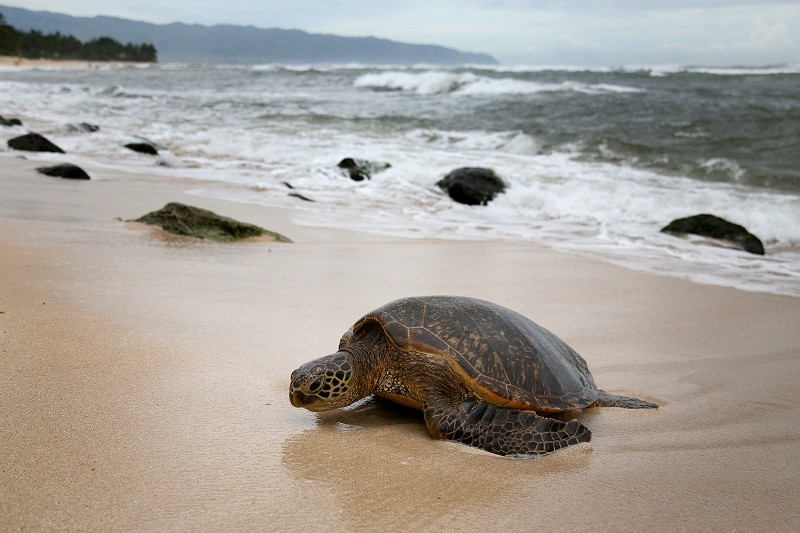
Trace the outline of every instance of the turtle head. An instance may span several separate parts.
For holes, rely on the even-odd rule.
[[[354,367],[352,357],[349,353],[341,351],[336,353],[310,361],[292,372],[289,396],[290,401],[294,407],[303,407],[312,411],[325,411],[346,406],[367,395],[358,393],[358,387],[354,387]]]

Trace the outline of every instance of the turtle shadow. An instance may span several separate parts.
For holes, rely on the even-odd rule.
[[[466,505],[504,505],[507,501],[508,486],[527,485],[566,473],[577,475],[589,466],[592,446],[583,443],[534,460],[498,456],[460,443],[432,439],[420,412],[373,396],[348,408],[317,414],[317,427],[287,438],[282,444],[282,465],[299,484],[313,487],[314,497],[334,499],[330,503],[343,509],[341,517],[357,526],[372,522],[376,512],[402,517],[405,529],[426,528],[432,521],[454,512],[454,501]]]
[[[421,412],[386,399],[371,395],[348,407],[325,412],[316,413],[318,429],[349,429],[347,430],[377,428],[400,424],[406,424],[410,426],[418,426],[421,432],[430,437]],[[585,409],[560,413],[550,413],[542,416],[566,422],[576,419],[580,422],[585,424],[598,415],[598,409]]]
[[[325,412],[317,413],[317,423],[320,428],[336,425],[343,425],[368,428],[397,424],[418,424],[427,432],[421,411],[404,406],[383,398],[371,395],[352,405],[344,408]]]

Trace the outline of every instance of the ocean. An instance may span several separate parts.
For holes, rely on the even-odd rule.
[[[36,159],[92,164],[93,168],[148,169],[155,177],[196,181],[191,194],[292,209],[296,223],[347,228],[409,238],[471,239],[544,244],[572,253],[593,255],[626,267],[742,289],[800,296],[800,65],[757,68],[624,67],[619,68],[372,66],[236,66],[166,64],[123,68],[106,66],[97,69],[7,68],[0,70],[0,116],[23,118],[24,127],[0,128],[1,150],[10,151],[4,141],[27,131],[42,132],[69,155],[34,155]],[[671,219],[709,212],[746,227],[764,241],[766,256],[756,256],[698,237],[679,238],[659,232]],[[455,203],[435,185],[449,170],[472,166],[491,167],[510,185],[488,206],[468,206]],[[391,164],[390,168],[362,182],[352,181],[336,164],[346,156]],[[156,158],[131,152],[123,144],[143,140],[155,143],[161,154]],[[83,122],[101,126],[93,134],[73,127]]]

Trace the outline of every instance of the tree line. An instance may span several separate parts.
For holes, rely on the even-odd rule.
[[[84,43],[73,36],[62,35],[58,32],[51,34],[44,34],[35,30],[23,32],[6,23],[4,15],[0,12],[0,55],[8,55],[34,59],[64,59],[98,61],[120,61],[153,62],[157,61],[157,51],[152,44],[146,44],[136,45],[131,43],[123,44],[109,37],[102,37],[90,40]]]

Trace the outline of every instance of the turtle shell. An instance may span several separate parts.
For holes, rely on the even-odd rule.
[[[405,298],[391,302],[362,317],[341,340],[340,347],[355,339],[368,323],[378,323],[395,346],[410,355],[423,354],[445,357],[477,395],[498,406],[547,412],[558,412],[584,408],[597,399],[597,389],[584,359],[558,337],[517,312],[486,301],[465,297],[432,296]]]

